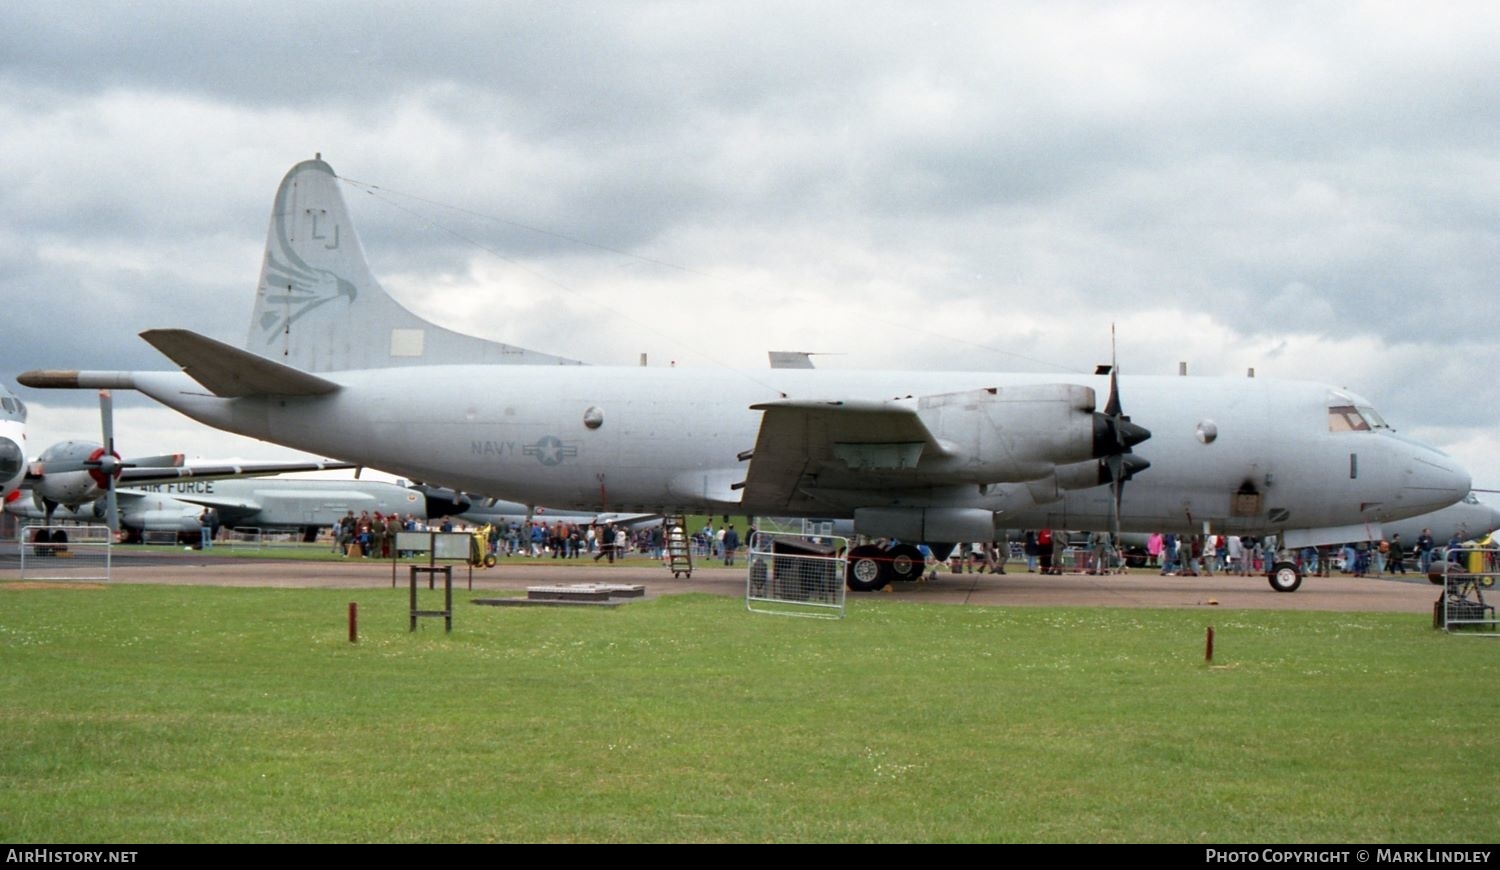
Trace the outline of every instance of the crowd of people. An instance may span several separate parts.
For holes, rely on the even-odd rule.
[[[577,523],[566,520],[533,519],[529,524],[517,521],[486,526],[488,553],[497,556],[563,559],[589,557],[613,561],[634,553],[661,560],[669,535],[662,521],[631,527],[612,523]],[[953,571],[1004,574],[1010,558],[1024,558],[1027,572],[1059,575],[1066,569],[1089,574],[1102,574],[1124,569],[1127,558],[1108,531],[1075,536],[1063,530],[1025,530],[1014,545],[1008,536],[994,542],[977,542],[956,548],[949,559]],[[1274,537],[1152,533],[1145,542],[1144,564],[1165,576],[1230,574],[1244,576],[1267,573],[1278,557]],[[1397,533],[1386,539],[1355,541],[1336,547],[1308,547],[1285,555],[1307,574],[1330,574],[1334,569],[1353,576],[1404,574],[1410,569],[1425,574],[1442,550],[1428,528],[1408,546]],[[335,551],[350,557],[390,558],[398,531],[429,531],[429,523],[415,516],[350,511],[332,528]],[[738,552],[756,532],[752,525],[742,537],[730,522],[715,528],[711,521],[687,538],[693,556],[733,566]],[[454,531],[452,518],[441,518],[438,529]],[[1458,549],[1462,540],[1456,532],[1446,546]],[[937,561],[925,546],[919,547],[931,565]]]
[[[393,512],[383,515],[378,510],[372,514],[364,510],[357,518],[351,509],[332,529],[333,551],[349,557],[373,557],[389,558],[395,546],[396,534],[401,531],[427,531],[429,526],[423,521],[410,513],[403,517]],[[443,530],[451,530],[451,520],[448,528]]]
[[[498,557],[511,556],[559,559],[591,558],[614,560],[634,553],[660,559],[666,545],[666,531],[662,521],[634,527],[611,523],[582,523],[565,520],[534,519],[529,523],[514,521],[485,526],[487,553]],[[389,558],[394,550],[396,534],[401,531],[428,531],[435,528],[416,516],[362,512],[357,516],[351,510],[332,528],[333,550],[349,557]],[[742,540],[731,523],[715,531],[711,524],[691,537],[694,556],[722,559],[725,565],[733,565]],[[442,518],[436,529],[445,532],[455,531],[452,518]],[[467,525],[458,527],[460,531],[470,531]]]
[[[1351,542],[1335,547],[1307,547],[1291,553],[1277,553],[1276,538],[1232,535],[1154,533],[1147,537],[1143,554],[1138,548],[1129,559],[1108,532],[1074,533],[1058,530],[1024,530],[1014,552],[1007,537],[997,544],[976,543],[960,548],[950,559],[952,570],[1004,573],[1005,560],[999,554],[1023,558],[1030,573],[1061,574],[1066,570],[1097,575],[1122,570],[1128,561],[1154,569],[1164,576],[1232,575],[1252,576],[1270,573],[1275,562],[1284,558],[1295,562],[1304,573],[1325,575],[1335,570],[1354,576],[1380,576],[1418,571],[1425,574],[1443,551],[1428,528],[1409,546],[1395,533],[1389,538]],[[1446,546],[1451,551],[1461,547],[1462,537],[1456,532]]]

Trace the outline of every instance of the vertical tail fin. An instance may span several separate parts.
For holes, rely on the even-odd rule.
[[[573,360],[457,333],[424,321],[391,298],[370,271],[331,166],[318,158],[296,164],[283,179],[275,198],[247,346],[253,352],[309,372],[442,364],[579,364]]]

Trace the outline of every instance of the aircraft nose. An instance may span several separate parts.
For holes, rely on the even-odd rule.
[[[24,453],[18,444],[10,438],[0,437],[0,488],[5,487],[12,479],[19,476],[25,465],[25,458]]]
[[[1472,481],[1468,471],[1449,457],[1436,451],[1413,456],[1406,484],[1403,488],[1403,501],[1412,505],[1420,506],[1429,511],[1438,510],[1460,501],[1470,492]]]

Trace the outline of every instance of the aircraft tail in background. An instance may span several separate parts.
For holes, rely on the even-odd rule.
[[[296,164],[285,176],[277,192],[271,216],[266,248],[246,350],[307,372],[319,372],[426,365],[485,364],[576,365],[577,361],[458,333],[423,320],[391,298],[371,273],[331,165],[317,158]]]

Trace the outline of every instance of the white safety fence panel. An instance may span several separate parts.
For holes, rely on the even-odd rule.
[[[812,537],[799,534],[759,532],[751,539],[747,565],[746,607],[753,612],[832,619],[841,618],[845,615],[845,575],[847,564],[848,540],[841,537]]]
[[[1496,581],[1500,576],[1500,550],[1493,548],[1464,548],[1443,551],[1441,565],[1434,561],[1432,568],[1443,570],[1443,596],[1435,605],[1434,622],[1448,632],[1460,631],[1477,636],[1500,637],[1500,622],[1497,618],[1495,603],[1486,599],[1497,594]]]
[[[110,576],[111,553],[113,534],[108,527],[99,525],[27,525],[22,528],[20,571],[22,580],[108,580]]]
[[[216,543],[226,544],[232,549],[260,550],[264,544],[263,531],[257,527],[241,527],[230,529],[222,529]]]

